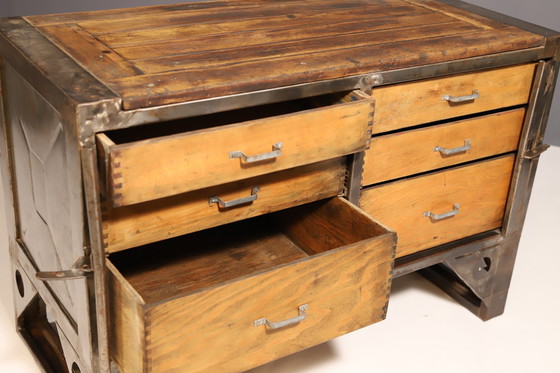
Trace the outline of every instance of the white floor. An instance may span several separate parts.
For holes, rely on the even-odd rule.
[[[251,371],[253,373],[286,373],[381,372],[508,372],[560,372],[560,148],[554,147],[542,155],[536,179],[505,314],[488,322],[482,322],[428,282],[414,274],[395,280],[387,320]],[[4,211],[0,208],[0,372],[30,373],[39,371],[23,343],[14,331],[11,295],[11,274],[6,249]]]

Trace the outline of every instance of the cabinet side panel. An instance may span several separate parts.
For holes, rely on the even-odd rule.
[[[84,255],[84,222],[80,160],[76,128],[50,105],[12,66],[4,63],[4,86],[6,91],[4,104],[8,141],[11,146],[14,208],[17,212],[15,222],[15,240],[35,271],[58,271],[70,269],[76,260]],[[82,357],[81,371],[89,371],[91,362],[91,333],[89,315],[87,279],[74,279],[70,281],[58,281],[36,284],[40,292],[49,292],[55,302],[49,306],[65,316],[69,322],[63,331],[73,343],[77,353]],[[28,273],[30,278],[35,279],[35,273]]]

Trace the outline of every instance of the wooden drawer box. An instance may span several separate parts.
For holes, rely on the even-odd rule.
[[[398,181],[364,189],[360,201],[360,206],[368,213],[384,222],[398,233],[397,257],[402,257],[432,247],[475,234],[501,227],[515,156],[509,155],[499,158],[459,167],[426,175]]]
[[[122,372],[183,372],[242,371],[283,356],[320,343],[383,319],[386,311],[396,235],[342,198],[336,197],[257,218],[224,226],[114,255],[108,259],[111,318],[112,322],[111,351]],[[275,322],[288,319],[284,324],[261,325],[262,317]]]
[[[110,253],[197,231],[322,199],[335,196],[343,191],[346,166],[346,157],[325,161],[222,185],[182,194],[153,201],[115,208],[107,204],[103,207],[103,228],[106,252]],[[228,204],[222,208],[217,198]]]
[[[170,125],[158,124],[156,128],[114,131],[97,135],[100,163],[103,167],[110,198],[115,207],[147,201],[230,182],[337,157],[364,150],[370,141],[373,110],[373,100],[363,93],[353,92],[345,96],[333,95],[307,100],[302,100],[182,121]],[[320,103],[320,108],[310,108]]]
[[[479,117],[413,130],[373,137],[370,149],[366,151],[362,185],[365,186],[403,177],[465,162],[514,151],[517,149],[522,126],[526,110],[522,108]]]
[[[375,89],[372,96],[376,101],[376,111],[374,119],[373,133],[381,133],[417,125],[512,106],[524,104],[528,102],[535,69],[534,63],[517,66],[452,76],[389,86]]]

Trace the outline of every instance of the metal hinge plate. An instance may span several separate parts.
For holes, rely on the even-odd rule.
[[[543,153],[551,146],[546,144],[541,144],[535,148],[527,151],[523,156],[524,159],[532,160],[537,158]]]

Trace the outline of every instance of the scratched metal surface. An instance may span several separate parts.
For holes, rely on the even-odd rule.
[[[6,64],[5,84],[8,93],[5,97],[5,109],[14,153],[13,162],[15,177],[16,234],[18,241],[27,251],[36,268],[41,271],[55,271],[69,269],[77,258],[84,255],[84,219],[82,209],[82,194],[79,150],[75,130],[66,125],[62,118],[10,65]],[[54,281],[47,284],[52,294],[73,324],[75,330],[64,330],[67,335],[76,334],[86,336],[80,346],[74,346],[82,355],[86,361],[90,361],[90,349],[87,345],[90,331],[86,281],[82,279],[68,281]]]

